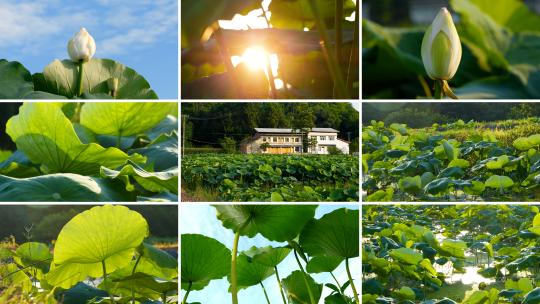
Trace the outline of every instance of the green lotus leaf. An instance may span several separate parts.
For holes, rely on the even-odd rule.
[[[310,259],[306,266],[306,271],[310,273],[314,273],[329,272],[334,271],[343,261],[343,257],[333,256],[317,256],[311,259]]]
[[[394,259],[402,263],[412,265],[416,265],[422,261],[423,259],[423,255],[418,252],[410,248],[400,248],[398,249],[394,249],[389,251],[389,255]]]
[[[248,250],[243,252],[244,254],[253,259],[254,262],[270,267],[274,267],[281,263],[284,259],[288,256],[292,249],[285,247],[277,247],[267,246],[265,247],[253,247]]]
[[[422,189],[422,180],[421,178],[419,175],[412,177],[405,177],[399,180],[399,185],[400,189],[408,193],[417,193],[421,191]]]
[[[402,286],[399,290],[392,293],[396,298],[403,300],[415,300],[416,296],[414,290],[413,291],[410,287],[404,286]]]
[[[452,167],[459,167],[463,169],[464,169],[470,166],[470,162],[464,159],[460,159],[456,158],[457,159],[454,159],[449,163],[447,167],[449,168]]]
[[[42,103],[26,103],[19,109],[19,114],[13,117],[7,122],[6,131],[22,152],[34,163],[41,164],[44,171],[48,173],[61,173],[96,174],[101,166],[110,167],[116,167],[125,163],[128,159],[138,163],[144,161],[144,157],[137,155],[130,156],[115,148],[106,149],[96,144],[83,144],[77,136],[72,124],[65,116],[58,104]]]
[[[23,98],[23,99],[28,100],[36,100],[40,99],[45,100],[57,100],[68,99],[67,97],[63,96],[40,91],[33,91],[26,94]]]
[[[2,88],[0,91],[0,99],[21,99],[28,93],[33,91],[33,83],[31,74],[21,63],[14,61],[9,61],[2,59],[0,61],[0,87]]]
[[[128,152],[135,153],[145,156],[147,159],[147,163],[156,171],[161,171],[178,166],[178,134],[174,131],[169,135],[163,134],[153,141],[150,144],[143,148],[133,149]]]
[[[428,259],[424,259],[418,264],[432,275],[435,276],[437,276],[437,272],[434,268],[430,260]]]
[[[287,277],[282,280],[283,287],[286,293],[290,304],[309,304],[311,303],[307,287],[302,272],[298,270],[295,270]],[[307,281],[309,285],[315,301],[315,303],[318,303],[321,296],[323,285],[317,283],[311,276],[307,275]]]
[[[232,19],[236,13],[245,14],[252,10],[259,9],[260,1],[256,0],[185,0],[181,2],[181,13],[182,11],[181,26],[184,29],[181,33],[181,45],[182,49],[188,47],[192,44],[197,45],[201,39],[206,28],[210,26],[215,22],[219,20],[227,20]],[[208,10],[210,6],[212,9]]]
[[[496,160],[493,160],[486,163],[486,168],[490,170],[494,170],[503,168],[506,164],[510,162],[510,160],[508,156],[507,155],[504,155],[497,157]]]
[[[309,0],[299,0],[295,1],[281,0],[276,0],[271,2],[268,9],[271,11],[270,22],[273,26],[272,27],[303,30],[303,27],[312,27],[315,22],[314,15],[310,6]],[[335,14],[335,5],[332,1],[322,0],[314,0],[317,7],[322,18],[334,18]],[[350,13],[355,7],[354,2],[350,0],[345,0],[343,4],[346,12]]]
[[[104,205],[92,208],[77,215],[64,226],[58,236],[55,247],[53,265],[47,277],[47,282],[53,285],[68,288],[87,277],[99,277],[103,275],[102,263],[105,264],[107,272],[111,273],[118,269],[123,268],[131,262],[136,249],[149,234],[148,225],[145,219],[138,213],[123,206]]]
[[[359,256],[359,211],[342,208],[333,211],[325,215],[320,219],[313,219],[308,222],[300,234],[299,243],[310,256],[336,256],[346,258],[351,258]]]
[[[520,137],[516,139],[515,139],[513,143],[513,145],[516,149],[521,150],[523,151],[528,150],[533,146],[531,142],[529,141],[527,137]]]
[[[447,191],[452,181],[450,178],[445,177],[443,178],[439,178],[434,180],[430,182],[424,187],[424,191],[430,194],[435,194],[433,195],[444,193]]]
[[[130,201],[134,199],[132,196],[125,192],[121,185],[107,180],[67,173],[65,174],[52,174],[22,179],[12,178],[0,175],[0,201],[7,202],[99,202]]]
[[[108,293],[104,291],[80,282],[70,289],[62,293],[63,304],[74,304],[91,303],[91,300],[99,300],[100,298],[104,298],[108,297]]]
[[[182,234],[181,239],[181,287],[186,291],[191,283],[191,290],[201,290],[212,280],[221,278],[229,274],[231,266],[231,251],[226,247],[215,239],[199,234]]]
[[[537,235],[540,235],[540,213],[536,215],[533,220],[532,227],[528,229]]]
[[[274,268],[270,266],[266,266],[259,263],[255,263],[253,260],[243,253],[240,253],[237,258],[237,263],[236,267],[237,271],[237,284],[240,289],[246,288],[251,286],[256,285],[262,282],[267,278],[274,274]],[[230,274],[227,279],[231,282]]]
[[[162,280],[144,273],[136,273],[128,276],[116,277],[112,276],[108,282],[102,282],[99,287],[103,289],[108,288],[113,293],[129,298],[133,295],[137,298],[139,297],[154,300],[160,300],[162,295],[168,292],[178,290],[178,282]]]
[[[40,269],[45,272],[47,272],[52,259],[52,255],[49,248],[46,244],[35,242],[27,242],[19,246],[15,252],[14,256],[14,260],[20,265],[24,267],[35,267]]]
[[[3,286],[20,286],[21,289],[26,292],[30,292],[34,286],[33,282],[29,276],[23,271],[14,263],[7,264],[0,264],[0,275],[2,275],[2,282],[1,280]],[[8,276],[4,275],[6,274],[11,274]]]
[[[17,178],[32,177],[36,176],[41,175],[37,167],[33,165],[27,157],[21,151],[16,151],[9,156],[6,160],[0,163],[0,175],[4,175]]]
[[[441,244],[440,249],[446,253],[452,256],[460,258],[465,258],[464,252],[467,247],[467,245],[464,241],[458,240],[448,239],[444,239]]]
[[[486,180],[485,185],[486,187],[498,189],[503,189],[511,187],[515,184],[514,183],[511,178],[507,176],[502,176],[494,175],[492,176]]]
[[[85,103],[81,110],[80,119],[81,124],[97,134],[126,136],[139,134],[154,127],[164,120],[174,106],[174,103],[158,102],[94,102],[92,103]]]
[[[177,167],[169,168],[169,170],[162,172],[149,172],[129,160],[128,163],[120,169],[120,171],[109,169],[105,167],[101,167],[101,176],[112,179],[116,179],[123,176],[131,176],[145,189],[152,192],[157,192],[170,191],[178,195],[178,174],[179,172]],[[128,183],[128,189],[131,185]]]
[[[137,196],[136,201],[141,202],[174,202],[178,203],[179,200],[178,195],[167,192],[162,192],[156,194],[152,196]]]
[[[83,87],[84,92],[92,94],[109,94],[110,92],[107,80],[111,78],[117,78],[119,81],[118,90],[116,93],[116,99],[157,99],[158,97],[144,78],[132,69],[116,61],[108,59],[98,59],[94,58],[84,64]],[[46,66],[41,76],[34,75],[35,90],[68,97],[71,98],[75,97],[76,83],[78,75],[78,69],[77,64],[70,60],[55,60],[47,66]]]
[[[142,249],[140,252],[141,258],[136,268],[136,272],[140,273],[144,273],[148,275],[163,279],[171,280],[178,277],[178,260],[166,252],[162,250],[143,242]]]
[[[240,234],[252,237],[259,233],[270,240],[282,242],[294,239],[300,232],[306,223],[314,216],[317,205],[215,205],[217,212],[217,218],[221,221],[223,226],[234,231],[240,231]]]
[[[540,287],[537,287],[525,295],[525,297],[522,303],[523,304],[536,304],[540,303]]]

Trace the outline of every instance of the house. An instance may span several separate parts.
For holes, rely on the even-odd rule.
[[[240,151],[247,154],[254,153],[279,154],[299,154],[303,153],[302,149],[303,143],[303,137],[300,130],[295,130],[288,128],[255,128],[255,134],[251,137],[242,141],[240,145]],[[306,137],[313,140],[314,145],[310,146],[307,153],[312,154],[329,154],[329,147],[335,147],[340,150],[345,154],[349,154],[349,143],[338,138],[339,131],[331,128],[313,128],[307,132]]]

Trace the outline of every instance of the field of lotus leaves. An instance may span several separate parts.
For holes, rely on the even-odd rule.
[[[289,201],[359,201],[359,157],[339,155],[304,155],[300,156],[286,155],[247,155],[200,154],[196,155],[187,155],[182,158],[182,188],[188,192],[203,191],[214,194],[217,201],[272,201],[276,202]]]
[[[430,128],[416,130],[407,128],[406,125],[394,123],[386,127],[383,122],[372,121],[371,125],[363,127],[363,187],[366,201],[537,201],[539,196],[540,176],[540,134],[534,132],[534,128],[530,127],[520,129],[525,131],[520,136],[506,137],[504,141],[497,138],[492,130],[476,131],[474,122],[466,123],[462,121],[442,126],[435,125]],[[532,120],[527,123],[533,126],[538,122]]]

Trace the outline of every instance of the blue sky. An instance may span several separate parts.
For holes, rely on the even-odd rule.
[[[177,0],[87,0],[83,1],[69,0],[0,0],[0,58],[20,62],[33,73],[41,72],[46,65],[56,59],[68,59],[66,47],[68,41],[81,27],[85,27],[96,41],[97,49],[95,57],[114,59],[134,69],[146,78],[161,99],[176,99],[178,95],[178,8]]]
[[[192,205],[182,204],[180,213],[181,233],[197,233],[212,237],[219,241],[231,249],[234,236],[232,230],[223,228],[217,219],[215,209],[208,205]],[[187,302],[218,303],[226,304],[231,303],[231,295],[227,292],[229,284],[226,278],[211,281],[209,285],[201,291],[191,291]],[[258,285],[239,291],[239,304],[256,303],[266,303],[262,289]],[[265,246],[269,245],[276,246],[285,245],[284,243],[270,242],[260,235],[258,235],[253,238],[244,237],[240,237],[239,248],[240,251],[246,250],[253,246]],[[263,282],[268,293],[271,303],[282,303],[282,301],[275,276],[271,276]],[[291,253],[278,267],[279,274],[282,279],[286,277],[293,271],[299,269],[293,256]],[[333,210],[345,207],[352,209],[358,209],[358,205],[320,205],[317,209],[315,218],[319,218]],[[355,282],[358,292],[360,287],[360,257],[350,260],[351,272]],[[344,262],[333,272],[341,285],[347,281],[347,276]],[[335,283],[329,274],[317,274],[313,276],[316,281],[328,283]],[[330,293],[329,289],[324,287],[320,303],[324,303],[324,297]],[[347,288],[348,295],[352,296],[351,288]],[[181,296],[184,297],[184,291],[181,291]]]

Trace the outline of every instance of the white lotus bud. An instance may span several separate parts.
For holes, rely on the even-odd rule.
[[[421,52],[422,60],[427,73],[431,79],[447,80],[451,79],[457,71],[461,59],[462,53],[461,43],[455,26],[453,22],[452,17],[446,8],[441,8],[431,25],[427,29],[422,41]]]
[[[87,32],[85,28],[81,28],[79,32],[74,35],[72,39],[69,40],[67,49],[70,57],[74,62],[79,62],[81,59],[85,62],[89,61],[94,55],[96,50],[96,45],[94,40],[92,36]]]

